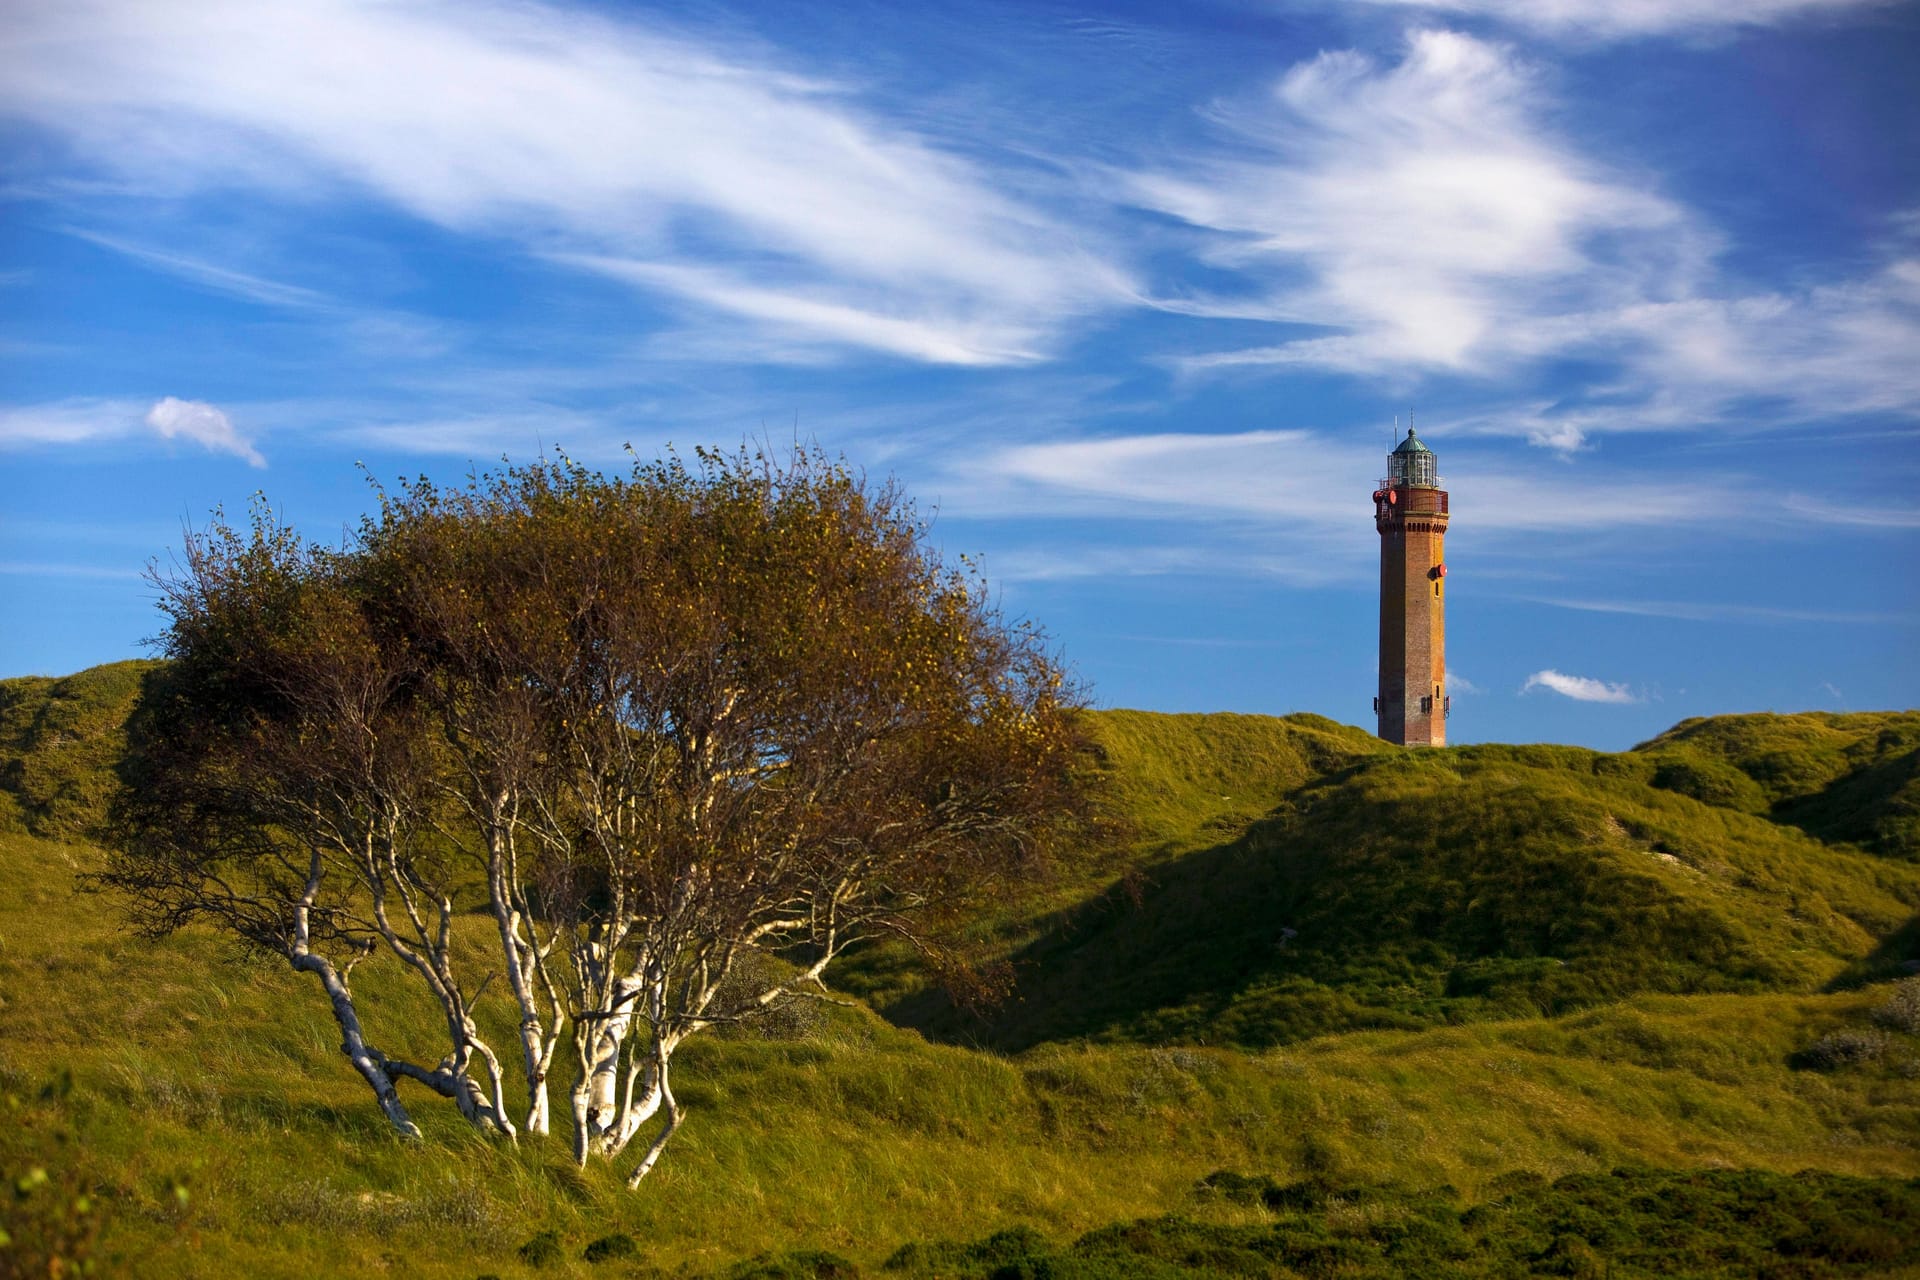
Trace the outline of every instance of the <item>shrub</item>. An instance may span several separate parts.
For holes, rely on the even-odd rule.
[[[596,1264],[605,1261],[632,1257],[639,1249],[633,1237],[625,1233],[614,1233],[594,1241],[587,1245],[582,1255],[585,1261]]]
[[[926,1243],[912,1242],[903,1246],[882,1264],[887,1271],[904,1271],[914,1275],[1022,1275],[1035,1270],[1037,1259],[1045,1259],[1053,1253],[1052,1245],[1040,1234],[1028,1227],[1016,1227],[1000,1231],[982,1240],[971,1243],[944,1242]]]
[[[1271,1178],[1263,1176],[1248,1176],[1223,1168],[1208,1175],[1196,1185],[1196,1194],[1203,1198],[1219,1198],[1243,1204],[1260,1203],[1264,1196],[1277,1186]]]
[[[563,1252],[558,1231],[548,1230],[537,1234],[518,1247],[517,1254],[530,1267],[548,1267],[561,1260]]]
[[[1890,1046],[1891,1039],[1881,1031],[1844,1029],[1826,1034],[1810,1046],[1795,1053],[1789,1060],[1791,1066],[1801,1069],[1828,1071],[1878,1060]]]
[[[859,1268],[849,1260],[827,1251],[803,1250],[774,1255],[764,1254],[730,1268],[725,1274],[728,1280],[852,1280],[859,1275]]]
[[[1913,1033],[1920,1032],[1920,975],[1903,980],[1897,985],[1893,995],[1888,1001],[1874,1009],[1871,1016],[1875,1022],[1898,1031]]]
[[[1402,1277],[1610,1276],[1775,1277],[1808,1280],[1862,1274],[1903,1274],[1920,1260],[1920,1181],[1740,1170],[1674,1171],[1621,1168],[1613,1172],[1569,1175],[1550,1184],[1536,1175],[1502,1178],[1502,1198],[1464,1211],[1452,1189],[1411,1190],[1383,1185],[1333,1187],[1312,1181],[1282,1186],[1267,1178],[1216,1172],[1200,1184],[1205,1194],[1266,1199],[1273,1216],[1261,1225],[1213,1225],[1174,1215],[1117,1224],[1088,1233],[1065,1250],[1052,1250],[1032,1233],[1005,1233],[974,1244],[909,1245],[887,1262],[887,1270],[943,1280],[1197,1280],[1227,1275],[1337,1276],[1352,1280],[1398,1280]]]

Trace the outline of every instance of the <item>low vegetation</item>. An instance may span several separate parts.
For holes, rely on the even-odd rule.
[[[1912,1273],[1920,1161],[1920,981],[1899,976],[1915,866],[1881,851],[1657,786],[1645,759],[1556,748],[1466,748],[1410,755],[1318,718],[1095,716],[1113,786],[1114,841],[1036,907],[980,923],[1024,959],[1019,1000],[992,1022],[934,1026],[948,1041],[1005,1036],[998,1052],[930,1040],[855,1003],[685,1046],[680,1100],[699,1120],[636,1196],[607,1165],[577,1168],[560,1144],[485,1140],[448,1107],[419,1111],[425,1144],[461,1157],[434,1161],[393,1136],[340,1056],[338,1030],[291,973],[240,966],[217,935],[193,928],[153,943],[126,934],[110,900],[77,889],[100,864],[91,805],[139,673],[106,669],[56,681],[0,681],[0,726],[70,719],[72,737],[0,762],[10,803],[0,849],[0,1274],[47,1274],[48,1258],[89,1259],[97,1275],[637,1276],[1702,1275],[1852,1276]],[[395,1052],[424,1052],[443,1032],[439,1010],[384,958],[357,970],[355,987],[390,1011]],[[896,1007],[917,999],[907,966],[870,953],[851,974]],[[1161,972],[1128,927],[1171,940],[1182,919],[1204,938]],[[1103,1011],[1072,1031],[1071,1000]],[[1252,928],[1271,909],[1263,950]]]
[[[1269,1178],[1216,1173],[1200,1182],[1198,1196],[1261,1206],[1271,1216],[1257,1224],[1220,1225],[1181,1213],[1102,1228],[1058,1249],[1033,1231],[1009,1230],[968,1244],[907,1245],[884,1262],[881,1274],[997,1280],[1009,1277],[1151,1280],[1214,1276],[1342,1276],[1363,1280],[1442,1276],[1836,1277],[1875,1274],[1920,1263],[1920,1183],[1812,1174],[1789,1176],[1753,1171],[1676,1172],[1623,1168],[1607,1173],[1569,1175],[1551,1183],[1531,1173],[1504,1178],[1486,1202],[1467,1208],[1454,1195],[1322,1178],[1280,1184]],[[798,1258],[735,1267],[732,1277],[824,1273],[817,1259]],[[831,1273],[848,1277],[860,1272],[840,1262]]]
[[[102,835],[106,809],[115,789],[115,770],[125,746],[125,725],[145,675],[157,664],[138,660],[99,666],[62,678],[30,677],[0,680],[0,830],[22,831],[47,838],[97,839]]]
[[[1770,714],[1690,719],[1636,749],[1636,755],[1652,768],[1652,783],[1708,803],[1768,817],[1799,828],[1820,840],[1848,842],[1889,857],[1920,861],[1920,715],[1905,713],[1804,713],[1790,716]]]
[[[1310,717],[1261,722],[1273,759],[1305,736],[1326,753],[1304,783],[1248,789],[1264,817],[1208,805],[1212,792],[1167,776],[1189,747],[1189,718],[1133,716],[1101,726],[1112,768],[1155,815],[1185,812],[1216,842],[1197,848],[1154,842],[1124,876],[1032,923],[1009,956],[1019,978],[1014,999],[985,1021],[957,1013],[931,992],[875,993],[891,1015],[939,1036],[1014,1050],[1064,1038],[1263,1047],[1363,1027],[1415,1028],[1487,1018],[1552,1016],[1641,993],[1806,991],[1897,976],[1920,958],[1912,923],[1920,906],[1920,866],[1657,786],[1659,766],[1636,753],[1609,754],[1562,747],[1476,746],[1420,753],[1372,750]]]

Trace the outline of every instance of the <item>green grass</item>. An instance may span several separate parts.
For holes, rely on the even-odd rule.
[[[1813,996],[1648,997],[1566,1017],[1327,1037],[1268,1051],[1056,1044],[1013,1058],[927,1043],[861,1010],[835,1010],[804,1040],[731,1039],[690,1044],[680,1075],[692,1118],[668,1160],[636,1195],[603,1168],[577,1173],[554,1146],[491,1147],[472,1137],[446,1106],[420,1101],[424,1150],[394,1141],[336,1051],[326,1011],[294,973],[237,965],[214,938],[192,933],[155,945],[124,938],[70,879],[88,861],[77,847],[16,837],[0,840],[0,1106],[0,1167],[10,1181],[39,1166],[93,1199],[99,1262],[152,1275],[307,1275],[396,1265],[417,1276],[530,1275],[514,1251],[541,1231],[557,1232],[568,1259],[551,1274],[598,1274],[579,1254],[615,1231],[635,1236],[647,1266],[717,1271],[754,1254],[823,1249],[871,1268],[912,1240],[967,1239],[1017,1225],[1063,1241],[1117,1222],[1179,1210],[1231,1228],[1259,1224],[1260,1210],[1195,1204],[1192,1185],[1215,1168],[1255,1169],[1282,1179],[1335,1175],[1458,1188],[1464,1205],[1487,1198],[1513,1169],[1554,1177],[1631,1165],[1906,1175],[1920,1172],[1920,1091],[1911,1080],[1920,1040],[1906,1034],[1883,1060],[1824,1073],[1791,1069],[1790,1056],[1837,1028],[1866,1027],[1886,988]],[[428,1041],[434,1013],[374,962],[360,985],[391,1042]],[[19,1237],[29,1203],[16,1200],[10,1227]]]
[[[1623,1168],[1608,1174],[1569,1175],[1550,1184],[1530,1175],[1509,1179],[1492,1202],[1465,1209],[1449,1194],[1320,1177],[1287,1184],[1222,1171],[1202,1181],[1200,1195],[1263,1206],[1272,1216],[1259,1224],[1221,1225],[1183,1214],[1110,1226],[1057,1249],[1033,1232],[1006,1231],[973,1243],[909,1244],[883,1264],[886,1274],[1001,1280],[1011,1276],[1147,1280],[1226,1275],[1287,1276],[1334,1274],[1359,1278],[1561,1275],[1601,1277],[1830,1277],[1877,1274],[1920,1266],[1920,1183],[1737,1171],[1674,1172]],[[735,1269],[736,1277],[824,1273],[817,1255]],[[843,1262],[832,1274],[852,1274]]]
[[[25,831],[48,837],[96,835],[113,785],[113,768],[124,746],[123,724],[139,691],[142,675],[157,664],[135,660],[97,667],[63,678],[28,677],[0,680],[0,831]]]
[[[1036,943],[1062,918],[1107,891],[1128,896],[1144,889],[1143,865],[1203,850],[1239,835],[1301,787],[1326,774],[1393,750],[1374,736],[1314,714],[1296,714],[1281,718],[1231,714],[1173,715],[1117,710],[1090,714],[1087,721],[1100,796],[1096,821],[1104,835],[1039,890],[972,923],[972,939],[989,953],[1010,954]],[[835,985],[906,1022],[932,1029],[946,1005],[909,948],[878,945],[840,962]]]
[[[891,1015],[943,1037],[1017,1050],[1065,1038],[1266,1046],[1354,1028],[1428,1026],[1474,1019],[1556,1014],[1640,993],[1814,991],[1839,982],[1894,976],[1914,958],[1911,922],[1920,908],[1920,867],[1655,785],[1648,760],[1571,748],[1483,746],[1353,755],[1275,799],[1266,816],[1202,849],[1150,844],[1128,874],[1036,921],[1010,953],[1020,979],[1016,999],[984,1022],[956,1012],[931,992],[905,994],[887,1006]],[[1173,717],[1176,742],[1190,730]]]
[[[1096,713],[1089,718],[1096,755],[1107,785],[1107,810],[1120,823],[1134,856],[1190,852],[1213,843],[1220,836],[1237,834],[1309,783],[1365,760],[1394,754],[1394,749],[1365,731],[1304,712],[1280,718],[1231,714],[1173,715],[1119,710]]]
[[[0,682],[14,825],[0,840],[0,1204],[0,1275],[47,1248],[89,1254],[101,1273],[278,1276],[379,1272],[425,1277],[827,1273],[922,1274],[1183,1275],[1224,1268],[1279,1275],[1391,1265],[1400,1224],[1431,1223],[1457,1275],[1518,1274],[1612,1258],[1618,1274],[1716,1274],[1695,1256],[1786,1256],[1781,1238],[1730,1220],[1649,1262],[1553,1223],[1630,1214],[1687,1195],[1708,1206],[1783,1205],[1776,1219],[1861,1254],[1780,1274],[1891,1274],[1911,1261],[1876,1236],[1845,1244],[1869,1204],[1909,1209],[1920,1162],[1920,1034],[1882,1012],[1913,903],[1914,866],[1655,784],[1644,756],[1529,747],[1401,753],[1322,719],[1104,714],[1096,720],[1121,838],[1055,886],[1043,904],[981,925],[1026,958],[1024,1000],[990,1028],[1027,1046],[1016,1054],[931,1042],[860,1007],[824,1009],[811,1028],[690,1043],[676,1075],[691,1118],[653,1178],[630,1194],[613,1170],[573,1170],[558,1142],[497,1146],[476,1139],[446,1104],[409,1093],[427,1140],[414,1148],[393,1139],[343,1059],[323,1001],[299,974],[242,962],[211,933],[147,942],[121,932],[109,902],[75,890],[101,855],[69,832],[93,829],[118,720],[138,671],[107,669],[56,682]],[[377,1041],[426,1055],[437,1015],[383,959],[355,975]],[[1003,1230],[1000,1261],[971,1271],[930,1241],[980,1242]],[[1335,1201],[1297,1210],[1262,1197],[1299,1182],[1343,1188]],[[1811,1068],[1807,1051],[1837,1036],[1879,1046]],[[1250,1198],[1200,1186],[1222,1168],[1249,1174]],[[912,975],[867,961],[874,989],[908,989]],[[559,1258],[537,1268],[520,1251],[547,1232]]]
[[[1825,841],[1846,841],[1889,857],[1920,861],[1920,712],[1727,716],[1685,721],[1635,750],[1653,764],[1653,783],[1711,803],[1771,817]]]

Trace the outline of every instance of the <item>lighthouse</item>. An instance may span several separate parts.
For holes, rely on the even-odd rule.
[[[1448,522],[1448,493],[1440,487],[1436,455],[1409,428],[1406,438],[1388,455],[1388,471],[1373,494],[1376,528],[1381,538],[1379,666],[1378,692],[1375,701],[1378,736],[1392,743],[1414,746],[1443,746],[1451,699],[1446,690],[1444,647],[1445,564],[1442,545]]]

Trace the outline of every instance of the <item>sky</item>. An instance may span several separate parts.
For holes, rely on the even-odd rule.
[[[611,469],[670,447],[816,444],[913,495],[942,554],[976,556],[1007,614],[1041,622],[1101,706],[1323,715],[1372,727],[1379,557],[1370,494],[1409,421],[1437,453],[1450,500],[1447,642],[1455,741],[1562,741],[1620,750],[1696,714],[1912,707],[1920,702],[1920,5],[1871,0],[1186,0],[1182,3],[512,3],[484,0],[8,0],[0,38],[0,675],[57,674],[143,653],[163,622],[144,574],[219,509],[242,514],[255,493],[310,536],[335,543],[401,477],[459,483],[474,470],[561,454]]]

